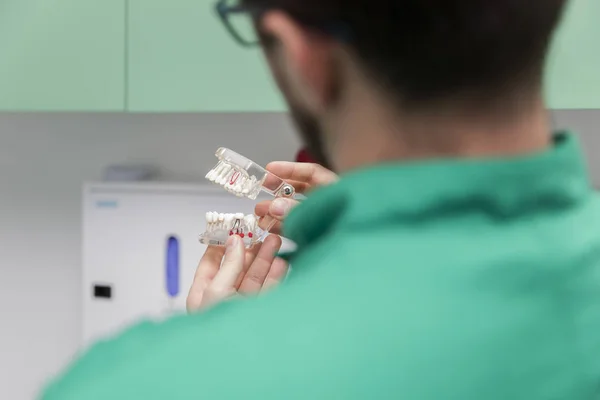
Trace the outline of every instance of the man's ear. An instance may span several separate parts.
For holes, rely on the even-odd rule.
[[[332,99],[334,84],[333,41],[324,36],[311,31],[299,24],[285,12],[279,11],[271,11],[266,13],[261,22],[261,30],[275,40],[277,49],[273,49],[270,61],[273,65],[275,75],[286,82],[278,82],[281,88],[284,83],[289,95],[293,95],[293,100],[312,113],[321,113]]]

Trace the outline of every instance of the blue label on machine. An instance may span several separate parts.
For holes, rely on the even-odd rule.
[[[167,292],[170,297],[175,297],[179,294],[180,284],[179,247],[179,240],[174,236],[170,236],[167,241],[166,266],[166,286]]]
[[[118,207],[118,205],[117,201],[109,200],[102,200],[96,202],[96,207],[99,208],[113,208],[113,209]]]

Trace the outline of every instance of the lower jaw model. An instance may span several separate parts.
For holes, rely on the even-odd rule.
[[[259,240],[263,232],[258,225],[256,216],[252,214],[245,215],[242,213],[228,213],[208,212],[206,215],[206,230],[200,237],[200,242],[207,245],[214,245],[221,246],[225,245],[230,236],[236,235],[242,238],[246,247],[251,247]]]

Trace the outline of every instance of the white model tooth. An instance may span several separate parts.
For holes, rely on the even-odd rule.
[[[213,182],[221,169],[223,168],[223,165],[221,163],[211,170],[207,176],[207,179]]]
[[[249,190],[248,191],[248,193],[254,192],[255,191],[255,187],[257,183],[256,177],[254,175],[250,177],[249,181],[248,181],[245,189]]]
[[[220,164],[217,164],[216,166],[207,173],[206,178],[207,179],[211,180],[211,179],[214,175],[218,169]]]
[[[252,222],[254,218],[252,214],[251,214],[244,216],[244,221],[246,226],[249,231],[253,231],[253,224]]]
[[[247,179],[244,183],[241,189],[241,193],[245,195],[247,195],[250,191],[252,186],[252,182],[251,179]]]
[[[224,175],[226,175],[230,168],[230,166],[225,164],[224,164],[222,168],[215,174],[214,179],[213,181],[218,184],[220,184],[221,180],[222,180]]]
[[[233,188],[239,179],[240,175],[240,173],[234,168],[232,168],[232,170],[228,176],[227,176],[225,184],[231,188]],[[233,183],[231,183],[232,181],[233,179]]]
[[[218,166],[214,169],[214,173],[212,178],[214,179],[218,177],[226,167],[226,166],[227,165],[222,162],[220,162]]]
[[[229,165],[228,164],[222,173],[221,176],[228,176],[234,172],[235,172],[235,168],[233,166]]]
[[[255,216],[254,215],[250,215],[249,218],[249,228],[253,233],[256,229],[257,225],[257,221]]]
[[[231,230],[233,226],[234,216],[233,214],[225,214],[224,223],[224,228],[228,230]]]
[[[239,233],[243,233],[244,223],[243,218],[244,220],[244,214],[242,213],[236,213],[234,217],[235,217],[234,221],[234,225],[238,231]]]
[[[218,184],[224,186],[227,181],[227,175],[229,174],[222,174],[214,181]]]
[[[232,185],[230,185],[231,189],[234,193],[237,193],[241,178],[237,178],[239,179]]]
[[[236,172],[235,168],[229,168],[229,170],[224,174],[220,176],[222,176],[221,181],[221,185],[223,185],[228,184],[231,179]]]
[[[249,193],[250,189],[250,181],[246,181],[243,187],[242,188],[242,194],[247,195]]]
[[[218,216],[218,225],[217,225],[219,229],[222,229],[223,225],[224,218],[224,214],[222,213],[221,212]]]
[[[225,164],[222,164],[215,168],[215,172],[212,174],[211,179],[213,182],[222,174],[224,169],[226,168]]]
[[[235,216],[235,220],[239,228],[241,228],[243,224],[244,213],[236,213]]]
[[[250,238],[255,234],[256,228],[256,219],[254,215],[250,214],[245,217],[246,227],[246,231]]]

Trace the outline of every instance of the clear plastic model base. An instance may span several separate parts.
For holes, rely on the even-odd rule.
[[[230,236],[237,235],[242,238],[246,247],[250,248],[254,245],[262,240],[266,232],[259,227],[257,221],[257,217],[252,214],[245,215],[242,213],[228,213],[206,212],[206,231],[199,237],[200,242],[207,245],[220,246],[224,246]]]
[[[222,186],[228,191],[239,197],[246,197],[255,201],[261,190],[276,197],[293,197],[295,193],[294,187],[247,158],[227,148],[219,148],[215,154],[219,161],[215,167],[206,175],[206,179]]]

